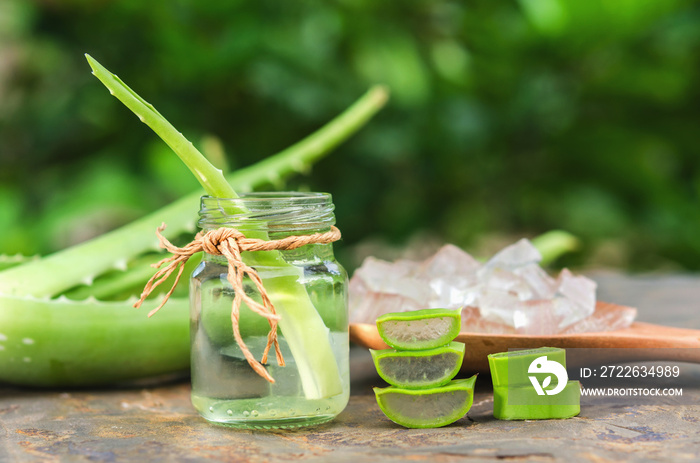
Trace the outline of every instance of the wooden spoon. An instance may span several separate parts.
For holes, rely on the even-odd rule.
[[[572,366],[616,364],[622,362],[667,360],[696,363],[700,363],[700,330],[683,329],[640,322],[635,322],[629,328],[615,331],[536,336],[512,334],[493,334],[462,332],[455,340],[467,344],[462,370],[472,372],[489,372],[487,355],[512,349],[518,349],[544,347],[558,347],[572,349],[567,351],[567,365]],[[350,338],[353,342],[372,349],[384,349],[388,348],[379,335],[375,325],[371,324],[350,324]],[[610,310],[616,308],[614,304],[599,302],[596,309]],[[587,348],[579,351],[573,348]]]

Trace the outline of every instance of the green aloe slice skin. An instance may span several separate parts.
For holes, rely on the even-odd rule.
[[[576,381],[568,381],[566,386],[559,394],[539,396],[533,387],[494,387],[494,401],[493,414],[496,419],[503,420],[532,420],[555,419],[564,419],[576,416],[580,413],[580,383]]]
[[[556,361],[566,369],[566,354],[564,349],[551,347],[543,347],[535,349],[518,350],[492,354],[488,355],[489,366],[493,384],[494,387],[532,387],[528,371],[530,364],[539,357],[546,356],[548,361]]]
[[[434,428],[448,425],[463,417],[469,410],[473,402],[474,385],[476,380],[476,374],[468,379],[454,380],[444,386],[426,389],[406,389],[393,386],[385,388],[374,388],[375,395],[380,408],[391,421],[408,428]]]
[[[458,342],[452,342],[444,346],[432,349],[419,351],[398,351],[393,349],[375,350],[370,349],[376,369],[381,378],[391,385],[403,388],[432,388],[448,384],[460,370],[464,356],[465,344]]]
[[[443,309],[425,309],[407,312],[394,313],[386,314],[377,318],[376,323],[379,334],[386,344],[397,350],[420,350],[436,348],[447,344],[454,340],[459,334],[461,326],[461,309]]]

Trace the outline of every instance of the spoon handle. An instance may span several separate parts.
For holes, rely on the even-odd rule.
[[[493,335],[478,333],[461,333],[457,340],[468,344],[464,362],[466,369],[475,369],[481,371],[488,371],[488,365],[485,359],[488,354],[515,349],[545,347],[559,347],[567,349],[567,364],[572,366],[639,361],[656,361],[665,360],[695,363],[700,363],[700,330],[694,330],[657,325],[635,321],[628,329],[614,331],[590,333],[538,336],[514,335]]]

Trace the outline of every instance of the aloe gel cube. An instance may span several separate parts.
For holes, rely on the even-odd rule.
[[[536,359],[546,356],[548,361],[559,363],[566,370],[566,354],[564,349],[551,347],[542,347],[537,349],[516,350],[488,355],[488,359],[493,385],[495,387],[504,386],[531,386],[530,373],[528,373],[529,368]]]
[[[530,420],[570,418],[580,413],[580,385],[578,381],[568,381],[565,350],[560,348],[544,347],[540,348],[491,354],[488,357],[494,390],[494,417],[503,420]]]
[[[518,387],[494,387],[494,408],[493,413],[494,417],[500,420],[531,420],[554,419],[563,419],[577,416],[580,412],[580,383],[576,381],[568,381],[562,392],[555,395],[539,396],[532,386]]]

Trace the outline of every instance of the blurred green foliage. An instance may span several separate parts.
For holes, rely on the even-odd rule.
[[[469,248],[487,235],[533,235],[558,227],[581,237],[586,246],[572,263],[596,263],[643,270],[662,268],[700,269],[700,150],[698,141],[700,108],[700,8],[696,2],[673,0],[367,1],[176,1],[4,0],[0,3],[0,252],[46,253],[124,223],[194,188],[197,183],[170,152],[91,76],[82,54],[88,52],[118,74],[196,142],[212,136],[225,146],[231,168],[248,165],[298,140],[335,115],[373,83],[384,82],[392,88],[392,104],[358,136],[316,167],[312,175],[284,188],[301,187],[333,193],[346,249],[371,236],[399,245],[419,232]]]

